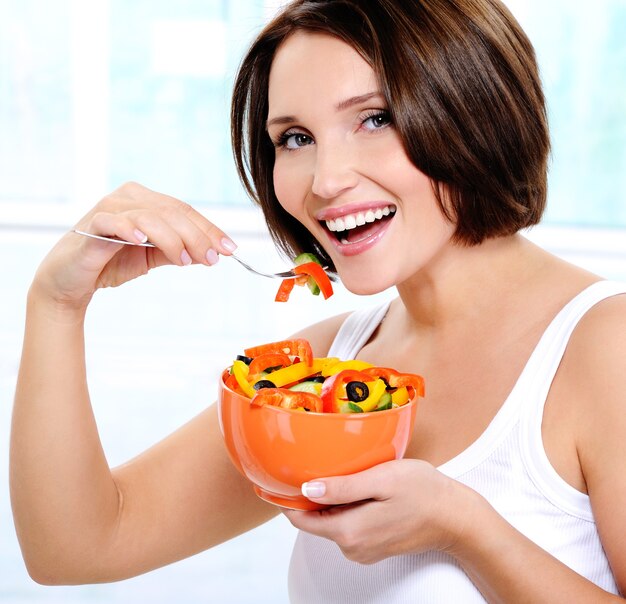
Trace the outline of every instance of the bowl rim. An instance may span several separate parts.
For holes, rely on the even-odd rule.
[[[417,405],[419,397],[416,395],[402,406],[381,411],[374,411],[358,413],[329,413],[309,411],[304,414],[307,417],[322,417],[329,418],[328,421],[343,421],[368,420],[368,418],[376,418],[383,415],[388,417],[391,414],[401,413],[406,409]],[[252,400],[241,394],[236,392],[226,385],[224,378],[230,369],[226,368],[221,374],[219,379],[220,387],[235,396],[250,401]],[[261,406],[255,406],[259,409],[266,409],[271,413],[287,414],[291,417],[297,412],[272,405],[263,405]],[[300,411],[297,415],[302,415]]]

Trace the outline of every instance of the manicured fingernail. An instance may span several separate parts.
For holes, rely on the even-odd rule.
[[[183,249],[183,250],[180,257],[183,264],[184,265],[189,265],[192,263],[192,259],[186,249]]]
[[[141,231],[135,228],[134,233],[134,234],[137,240],[141,243],[146,243],[148,239],[148,236]]]
[[[321,482],[304,482],[301,487],[302,494],[309,499],[322,497],[325,495],[326,489],[325,483]]]
[[[219,257],[217,253],[214,249],[210,248],[206,253],[206,257],[207,261],[210,265],[213,265],[217,263],[219,259]]]
[[[224,249],[230,252],[234,252],[237,248],[238,246],[230,239],[226,237],[225,237],[221,239],[221,244]]]

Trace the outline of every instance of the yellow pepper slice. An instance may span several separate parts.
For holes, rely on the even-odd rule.
[[[358,360],[350,360],[348,361],[341,361],[334,363],[322,368],[321,372],[324,377],[328,377],[344,370],[353,370],[360,371],[366,368],[373,367],[373,365],[364,361]]]
[[[337,357],[324,357],[326,358],[314,359],[315,360],[323,361],[322,366],[320,372],[324,377],[326,377],[330,368],[340,362],[340,359]]]
[[[310,366],[304,361],[296,363],[269,373],[264,379],[271,381],[277,388],[293,383],[320,372],[327,359],[323,358],[315,358]]]
[[[398,388],[393,392],[391,393],[391,397],[392,403],[396,405],[401,406],[407,403],[409,399],[409,395],[407,387],[403,386]]]
[[[247,364],[240,360],[234,360],[232,367],[232,372],[238,384],[242,390],[248,397],[252,398],[255,396],[256,392],[248,380],[249,368]]]
[[[368,382],[367,384],[370,394],[366,399],[360,402],[354,403],[358,406],[365,412],[370,412],[375,408],[384,392],[386,391],[386,383],[381,379],[379,379],[374,382]]]

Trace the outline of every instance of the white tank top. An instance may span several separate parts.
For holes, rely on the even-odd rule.
[[[547,328],[508,397],[483,434],[464,451],[438,468],[443,473],[469,486],[484,496],[509,523],[555,557],[608,592],[618,594],[618,589],[598,535],[588,496],[578,491],[564,481],[551,466],[543,447],[541,428],[545,399],[571,334],[582,316],[596,303],[608,297],[626,292],[626,284],[602,281],[592,285],[578,295],[562,309]],[[455,560],[443,552],[432,551],[421,554],[395,556],[372,565],[361,565],[347,560],[334,542],[300,531],[295,542],[289,573],[289,593],[292,604],[322,604],[485,603],[484,599]],[[375,308],[360,310],[350,315],[341,327],[328,355],[353,359],[385,315],[389,302]]]

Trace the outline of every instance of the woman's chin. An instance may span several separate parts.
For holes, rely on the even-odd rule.
[[[341,280],[344,287],[353,294],[361,296],[367,296],[379,294],[393,287],[395,284],[388,279],[370,279],[366,277],[345,278],[340,275]]]

